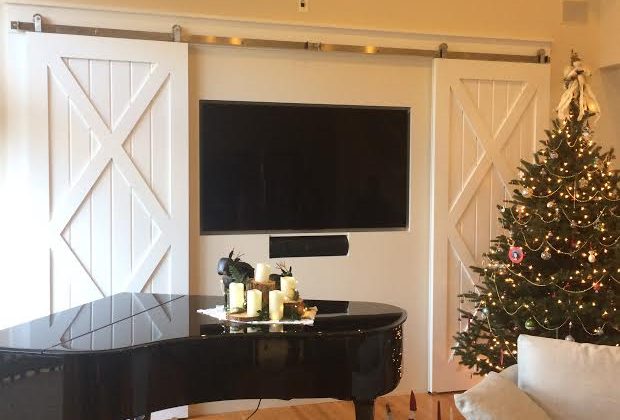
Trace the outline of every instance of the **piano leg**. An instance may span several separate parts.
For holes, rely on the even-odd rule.
[[[374,420],[374,400],[354,400],[355,412],[355,416],[356,420]]]

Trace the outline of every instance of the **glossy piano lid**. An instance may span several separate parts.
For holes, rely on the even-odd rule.
[[[181,296],[180,295],[137,293],[121,293],[44,317],[0,331],[0,349],[9,350],[22,350],[37,352],[43,351],[62,343],[67,342],[117,322],[137,316],[153,308],[157,307]]]
[[[168,340],[199,340],[228,335],[307,336],[363,334],[371,330],[391,328],[403,322],[406,316],[405,311],[395,306],[380,303],[307,300],[306,304],[319,307],[319,313],[313,326],[290,325],[250,326],[224,322],[197,312],[197,309],[204,309],[223,304],[223,298],[211,296],[182,296],[138,294],[122,294],[107,298],[0,332],[0,348],[30,349],[48,352],[84,352],[117,350],[157,343]],[[37,346],[29,347],[35,342]]]

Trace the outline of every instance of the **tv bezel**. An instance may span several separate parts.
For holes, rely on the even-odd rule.
[[[208,99],[200,99],[198,106],[198,148],[199,170],[198,188],[199,202],[199,224],[201,236],[212,235],[242,235],[265,234],[334,233],[363,232],[401,232],[409,230],[411,217],[411,121],[412,107],[400,106],[366,105],[354,104],[332,104],[310,103],[282,102]],[[201,183],[203,178],[204,164],[201,151],[204,127],[200,123],[202,106],[206,103],[242,105],[253,104],[276,106],[286,106],[332,108],[361,109],[377,109],[403,111],[407,111],[406,166],[407,189],[406,194],[407,208],[404,226],[387,227],[347,228],[301,229],[267,229],[245,230],[203,230],[202,212],[203,202]]]

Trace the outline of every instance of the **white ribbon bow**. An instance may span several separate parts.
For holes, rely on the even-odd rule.
[[[561,121],[569,117],[570,105],[573,100],[577,100],[579,110],[578,121],[582,120],[585,114],[586,110],[591,114],[596,114],[598,119],[600,116],[600,108],[597,100],[589,84],[588,80],[591,75],[590,70],[584,66],[580,60],[578,59],[573,61],[571,66],[567,66],[564,72],[564,79],[567,85],[566,89],[561,98],[557,110],[558,117]]]

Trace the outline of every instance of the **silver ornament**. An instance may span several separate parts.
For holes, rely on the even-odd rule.
[[[549,157],[553,159],[557,159],[559,155],[558,154],[556,151],[551,151],[549,155]]]
[[[579,187],[582,188],[586,188],[588,186],[589,182],[586,178],[581,178],[578,182]]]
[[[532,195],[532,190],[529,188],[524,188],[521,193],[523,197],[528,198]]]
[[[547,207],[550,208],[550,209],[555,207],[556,206],[556,202],[552,200],[547,203]]]
[[[569,334],[569,336],[568,334],[565,338],[566,341],[575,342],[575,340],[573,336]]]
[[[550,260],[552,256],[550,252],[548,250],[544,250],[541,254],[541,258],[544,260]]]
[[[602,336],[604,334],[604,330],[603,327],[599,327],[594,330],[594,334],[599,335],[597,336]]]
[[[546,172],[545,168],[542,168],[540,172],[541,177],[542,176],[546,176],[547,174],[547,170]]]
[[[591,132],[587,129],[584,129],[582,136],[585,140],[589,140],[591,136]]]

